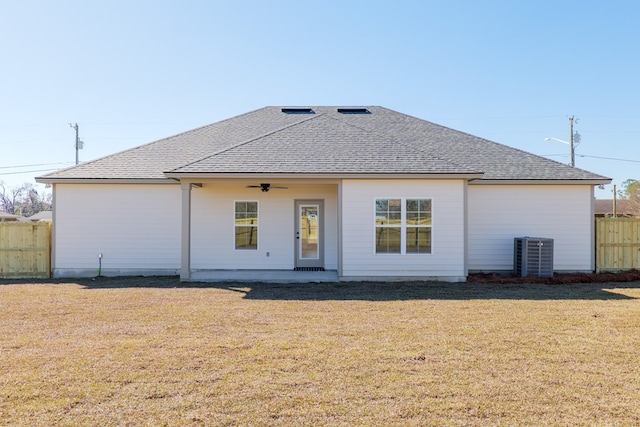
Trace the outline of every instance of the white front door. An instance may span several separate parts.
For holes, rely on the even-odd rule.
[[[296,268],[319,268],[324,267],[324,200],[297,200],[295,203],[295,250],[296,254],[295,265]]]

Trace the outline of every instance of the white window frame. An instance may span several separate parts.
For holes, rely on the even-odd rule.
[[[433,227],[434,223],[433,216],[433,198],[421,196],[419,197],[375,197],[373,201],[373,214],[374,218],[373,225],[373,253],[377,256],[424,256],[433,254]],[[425,225],[407,224],[407,200],[427,200],[431,202],[431,224]],[[401,215],[400,224],[396,224],[380,225],[376,224],[377,204],[378,200],[400,200],[401,209],[400,210]],[[431,246],[429,252],[407,252],[406,248],[407,228],[429,228],[431,231]],[[400,252],[393,253],[387,252],[377,252],[377,232],[379,228],[400,228]]]
[[[234,200],[233,205],[233,245],[234,251],[246,252],[249,251],[259,251],[260,239],[259,233],[260,227],[260,212],[259,201],[255,200]],[[256,203],[256,210],[257,224],[250,224],[242,225],[236,224],[236,216],[237,212],[236,209],[237,203]],[[236,235],[237,237],[236,231],[238,227],[244,228],[255,227],[256,231],[256,235],[257,241],[256,248],[237,248]]]

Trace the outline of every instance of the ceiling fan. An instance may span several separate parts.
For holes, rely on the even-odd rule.
[[[269,183],[261,183],[258,185],[249,185],[245,188],[260,188],[262,192],[268,192],[271,188],[278,189],[287,189],[288,187],[273,186]]]

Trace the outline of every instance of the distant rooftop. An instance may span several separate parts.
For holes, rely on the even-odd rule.
[[[620,199],[615,199],[615,212],[617,217],[640,217],[640,200]],[[614,217],[614,199],[595,199],[594,207],[595,215],[601,217]]]
[[[0,222],[9,222],[18,221],[21,217],[17,215],[15,215],[2,211],[0,211]]]

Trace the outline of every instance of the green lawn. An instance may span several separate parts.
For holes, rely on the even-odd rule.
[[[244,425],[419,426],[573,425],[640,426],[640,283],[552,285],[537,284],[359,283],[319,284],[180,284],[176,278],[97,279],[67,283],[0,282],[0,425],[21,426],[157,426]]]

